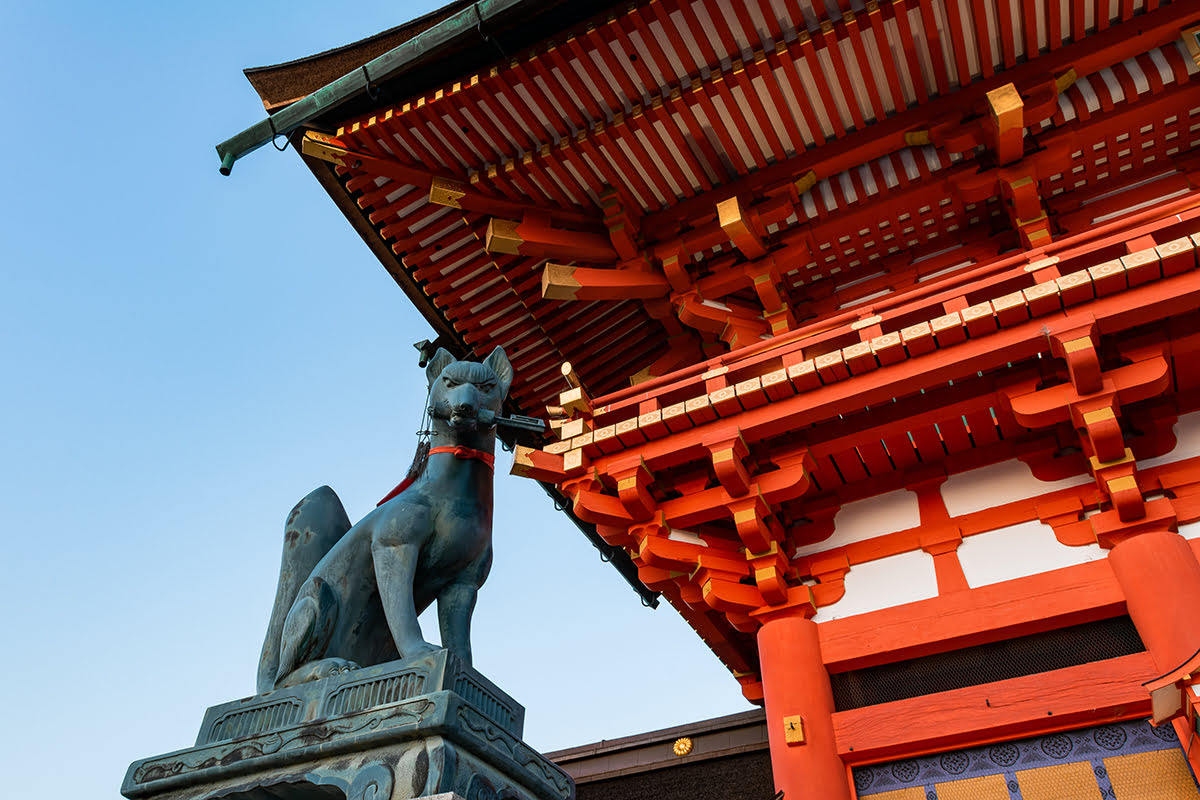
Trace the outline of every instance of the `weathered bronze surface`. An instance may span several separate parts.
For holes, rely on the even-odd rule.
[[[495,422],[512,381],[512,366],[499,346],[483,363],[459,361],[440,348],[426,366],[433,447],[424,470],[408,488],[351,525],[336,493],[323,486],[302,499],[287,518],[279,584],[258,671],[258,691],[265,692],[384,662],[421,655],[439,649],[423,638],[417,616],[436,600],[442,644],[466,664],[471,665],[470,624],[478,590],[487,577],[492,561],[493,474],[490,461],[495,451]]]
[[[216,706],[208,709],[194,747],[137,761],[128,768],[121,793],[134,800],[311,800],[318,797],[342,800],[431,800],[448,792],[465,799],[504,798],[511,800],[570,800],[575,796],[572,778],[520,740],[525,710],[499,688],[443,649],[414,658],[370,667]]]
[[[574,800],[573,779],[521,741],[525,709],[470,666],[470,622],[478,589],[486,579],[492,558],[493,468],[496,423],[531,428],[538,420],[505,420],[498,415],[512,380],[512,367],[499,347],[483,363],[459,362],[440,348],[427,363],[432,444],[422,468],[354,526],[334,491],[322,486],[303,499],[287,517],[281,573],[258,675],[259,695],[209,708],[194,747],[137,761],[129,768],[121,793],[135,800],[416,800]],[[437,600],[443,649],[424,641],[416,616]]]

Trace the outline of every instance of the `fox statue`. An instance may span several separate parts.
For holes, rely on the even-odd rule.
[[[513,370],[504,350],[498,347],[481,363],[458,360],[441,348],[426,366],[433,445],[424,468],[408,487],[388,499],[352,526],[338,496],[326,485],[315,490],[298,503],[287,518],[278,590],[259,664],[257,687],[260,693],[438,649],[423,638],[417,616],[436,600],[442,645],[467,664],[471,664],[470,625],[478,591],[488,575],[492,560],[493,473],[495,422],[512,382]]]

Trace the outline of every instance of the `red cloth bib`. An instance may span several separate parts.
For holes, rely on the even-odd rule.
[[[494,469],[494,454],[462,446],[443,446],[429,449],[429,455],[440,453],[451,453],[457,458],[477,460],[482,462],[490,469]],[[382,499],[377,503],[377,507],[382,505],[399,495],[411,485],[414,479],[406,478]]]

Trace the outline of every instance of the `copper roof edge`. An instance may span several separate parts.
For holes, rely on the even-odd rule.
[[[674,740],[684,736],[698,736],[730,729],[765,724],[765,712],[759,708],[747,711],[627,736],[545,753],[546,757],[560,765],[567,762]]]

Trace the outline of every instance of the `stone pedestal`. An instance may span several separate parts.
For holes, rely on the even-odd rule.
[[[443,650],[419,658],[385,664],[213,707],[206,713],[195,747],[138,761],[130,765],[121,793],[132,800],[326,800],[410,800],[457,795],[463,800],[573,800],[575,784],[567,774],[522,742],[524,709],[491,682]]]

